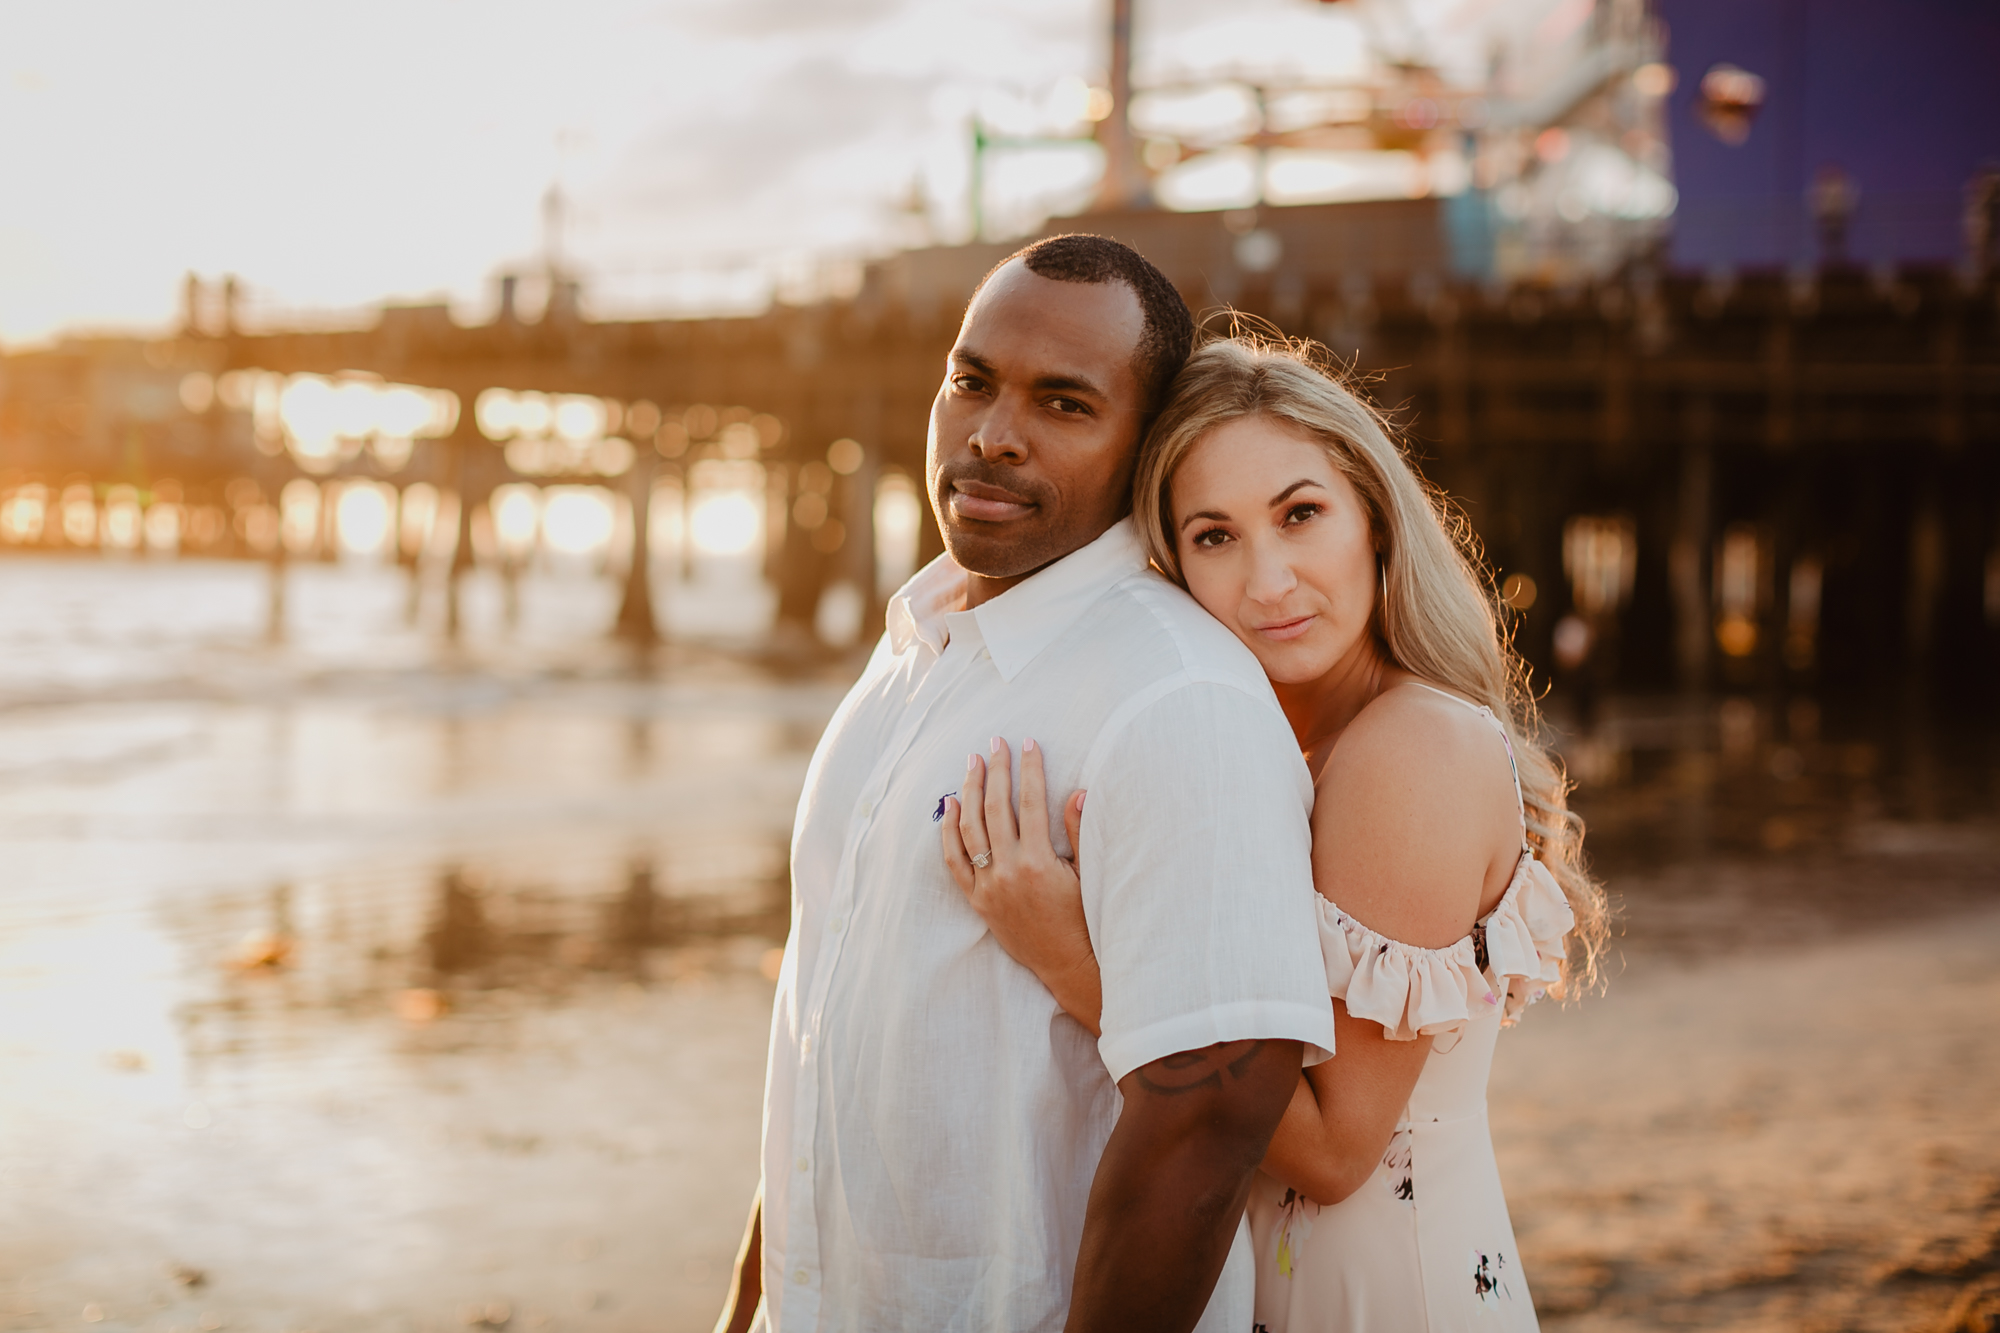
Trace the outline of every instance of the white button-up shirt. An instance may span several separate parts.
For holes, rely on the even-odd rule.
[[[1092,1180],[1121,1103],[1116,1080],[1154,1059],[1248,1037],[1302,1041],[1314,1060],[1333,1049],[1333,1020],[1315,926],[1310,861],[1311,784],[1295,739],[1254,656],[1186,594],[1150,569],[1129,521],[994,599],[964,612],[965,574],[945,556],[918,573],[890,603],[887,635],[829,724],[809,767],[792,840],[793,918],[775,1001],[764,1118],[762,1251],[765,1325],[782,1333],[1061,1329]],[[994,735],[1038,741],[1058,808],[1044,812],[1059,850],[1069,852],[1058,802],[1077,786],[1089,790],[1082,828],[1082,894],[1103,980],[1102,1037],[1095,1042],[992,937],[945,869],[940,846],[940,806]],[[1200,1328],[1246,1330],[1251,1322],[1249,1252],[1242,1233]]]

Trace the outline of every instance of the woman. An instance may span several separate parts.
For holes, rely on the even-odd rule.
[[[1524,671],[1479,580],[1469,532],[1423,487],[1369,407],[1313,364],[1310,346],[1232,338],[1196,351],[1140,453],[1134,519],[1156,565],[1239,637],[1269,675],[1315,781],[1314,858],[1321,940],[1336,1017],[1337,1053],[1305,1072],[1253,1188],[1249,1209],[1258,1262],[1258,1330],[1535,1329],[1536,1322],[1498,1179],[1485,1118],[1485,1089],[1498,1030],[1535,999],[1588,984],[1606,931],[1603,893],[1580,863],[1581,823],[1566,808],[1566,781],[1538,739]],[[954,876],[1009,953],[1036,972],[1072,1017],[1097,1032],[1101,994],[1074,866],[1006,821],[982,815],[985,767],[977,764],[944,826],[944,853]],[[1046,809],[1041,754],[1026,740],[1021,754],[1023,815]],[[1089,835],[1080,791],[1063,808],[1071,848]],[[1007,782],[1005,747],[996,751],[993,781]]]

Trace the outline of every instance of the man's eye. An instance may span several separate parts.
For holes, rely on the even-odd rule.
[[[983,383],[978,377],[968,374],[958,374],[951,377],[951,382],[955,388],[963,392],[979,392],[983,387]]]
[[[1308,521],[1322,511],[1320,505],[1308,503],[1293,506],[1287,511],[1286,518],[1287,524],[1296,524]]]
[[[1087,407],[1076,400],[1067,398],[1057,398],[1051,400],[1050,405],[1061,414],[1077,414],[1087,412]]]

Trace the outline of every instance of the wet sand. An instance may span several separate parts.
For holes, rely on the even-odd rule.
[[[73,1328],[95,1307],[105,1328],[448,1329],[505,1315],[514,1328],[702,1330],[714,1311],[755,1169],[756,1115],[770,990],[754,947],[724,944],[667,950],[647,983],[601,977],[560,1000],[466,996],[463,1009],[416,1027],[387,1011],[362,1019],[307,1014],[283,1025],[289,1056],[190,1101],[167,1069],[123,1069],[103,1051],[71,1051],[57,1100],[8,1108],[0,1235],[10,1274],[0,1328]],[[1799,947],[1728,951],[1701,961],[1638,950],[1606,995],[1567,1009],[1543,1005],[1504,1038],[1493,1089],[1493,1126],[1529,1279],[1551,1331],[1932,1329],[1968,1287],[2000,1269],[2000,968],[2000,909],[1987,908]],[[284,978],[254,980],[243,1004],[269,1013],[285,1006]],[[175,1281],[175,1265],[203,1270],[200,1286]]]
[[[1547,1328],[1582,1333],[1688,1328],[1726,1330],[1916,1330],[1946,1327],[1943,1316],[1969,1285],[2000,1272],[2000,956],[2000,905],[1919,917],[1917,924],[1871,922],[1827,943],[1723,948],[1719,958],[1641,952],[1603,996],[1565,1010],[1541,1006],[1503,1040],[1490,1102],[1495,1139],[1530,1283]],[[1893,897],[1899,885],[1885,876],[1877,890]]]
[[[561,1003],[526,1005],[495,996],[416,1029],[391,1014],[285,1024],[296,1050],[283,1072],[253,1071],[190,1095],[167,1069],[123,1069],[103,1052],[80,1052],[56,1078],[67,1095],[7,1107],[5,1178],[0,1189],[0,1328],[419,1330],[485,1326],[620,1330],[704,1328],[714,1315],[744,1209],[755,1185],[759,1096],[770,987],[742,958],[680,959],[681,975],[649,985],[609,983]]]
[[[770,983],[763,974],[786,926],[785,844],[809,749],[845,685],[839,669],[782,678],[742,660],[681,648],[635,663],[562,619],[602,588],[550,580],[526,590],[530,620],[512,640],[493,622],[451,650],[400,622],[401,592],[389,571],[297,570],[302,632],[269,646],[258,619],[261,570],[19,563],[0,582],[0,632],[23,647],[0,671],[0,1328],[416,1330],[491,1326],[625,1330],[702,1327],[713,1314],[752,1189]]]

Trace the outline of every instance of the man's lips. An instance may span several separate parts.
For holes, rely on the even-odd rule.
[[[1257,633],[1269,639],[1284,641],[1298,638],[1307,632],[1317,620],[1317,614],[1312,614],[1301,617],[1254,626]]]
[[[1029,513],[1036,505],[1000,488],[976,482],[962,481],[952,483],[949,502],[952,514],[959,519],[981,522],[1005,522]]]

